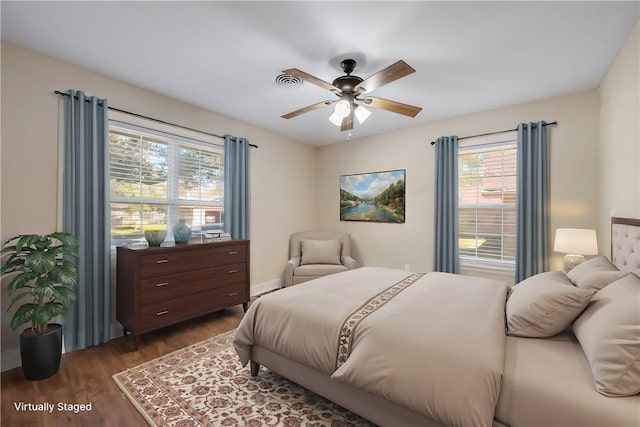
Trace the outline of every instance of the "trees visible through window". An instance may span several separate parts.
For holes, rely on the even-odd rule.
[[[145,230],[163,230],[180,218],[184,218],[194,231],[222,229],[224,188],[223,167],[224,155],[222,147],[203,142],[150,131],[112,125],[109,132],[110,145],[111,232],[113,244],[142,238]]]
[[[515,261],[516,241],[516,180],[517,156],[516,141],[505,141],[497,143],[460,147],[458,156],[459,182],[458,200],[459,204],[459,252],[462,264],[476,261],[509,267],[513,267]]]

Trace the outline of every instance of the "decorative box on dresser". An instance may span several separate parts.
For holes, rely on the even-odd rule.
[[[250,297],[249,280],[249,240],[231,240],[211,243],[178,244],[172,247],[152,247],[141,249],[132,249],[125,247],[117,247],[116,319],[122,324],[125,333],[129,331],[137,336],[144,333],[238,304],[243,304],[245,311]]]

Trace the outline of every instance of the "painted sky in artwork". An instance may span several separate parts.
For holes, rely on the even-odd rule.
[[[340,181],[340,188],[361,198],[372,198],[376,196],[386,189],[391,184],[404,179],[404,170],[391,171],[341,176]]]

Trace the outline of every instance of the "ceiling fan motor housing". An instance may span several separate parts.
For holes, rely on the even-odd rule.
[[[335,79],[332,84],[340,89],[343,94],[348,93],[354,93],[354,89],[357,85],[363,81],[363,79],[357,76],[344,75],[346,76],[341,76]]]
[[[356,75],[352,76],[350,75],[354,70],[356,66],[356,61],[352,59],[346,59],[341,62],[341,66],[346,75],[338,77],[334,80],[332,84],[340,89],[342,93],[353,94],[356,86],[364,80]]]

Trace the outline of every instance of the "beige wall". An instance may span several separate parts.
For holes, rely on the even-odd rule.
[[[601,99],[599,160],[600,178],[599,184],[600,204],[598,235],[600,252],[610,254],[610,216],[640,218],[640,20],[633,29],[603,81],[599,89]]]
[[[20,233],[45,233],[54,231],[57,225],[58,181],[58,153],[60,98],[53,94],[54,90],[80,89],[89,94],[107,98],[111,106],[174,123],[222,135],[230,134],[247,138],[261,148],[251,150],[251,278],[252,288],[280,279],[288,248],[288,237],[292,232],[312,228],[316,218],[314,204],[316,149],[235,120],[167,98],[84,69],[2,42],[2,102],[1,189],[2,197],[0,230],[2,241]],[[10,330],[6,292],[2,290],[2,352],[17,348],[17,333]]]
[[[574,94],[437,122],[374,137],[320,148],[318,155],[318,215],[320,227],[324,229],[336,229],[351,233],[354,243],[355,257],[364,264],[400,268],[409,263],[413,271],[432,271],[433,254],[434,148],[429,143],[442,134],[464,136],[515,128],[519,122],[544,120],[559,122],[558,126],[550,128],[551,159],[551,232],[560,227],[595,228],[598,222],[598,132],[599,98],[597,89]],[[406,222],[402,224],[388,224],[339,221],[339,175],[370,172],[390,169],[406,169]],[[561,269],[561,254],[554,254],[551,267]],[[376,112],[377,120],[382,120],[385,112]],[[429,114],[427,109],[420,114]]]

